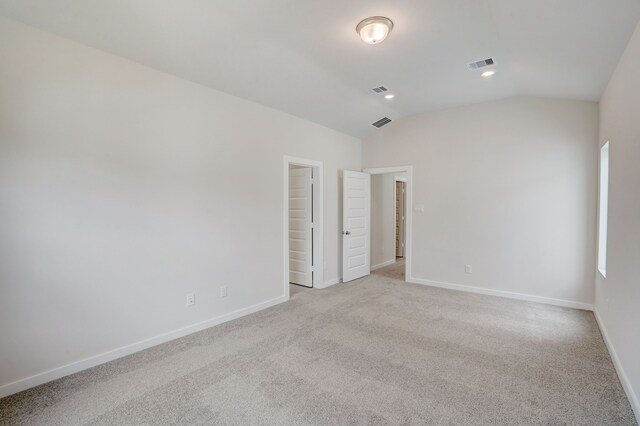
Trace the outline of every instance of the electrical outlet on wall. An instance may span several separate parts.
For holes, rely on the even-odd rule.
[[[227,297],[227,286],[224,286],[220,287],[220,297],[222,298]]]
[[[189,293],[187,294],[186,295],[186,306],[193,306],[195,303],[195,294],[193,293]]]
[[[465,265],[465,273],[467,274],[471,274],[472,272],[472,265]]]

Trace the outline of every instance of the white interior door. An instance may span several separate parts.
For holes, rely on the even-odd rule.
[[[312,168],[306,168],[289,169],[289,282],[312,288],[313,282],[313,236],[312,221],[313,217],[312,206]]]
[[[370,237],[371,227],[370,223],[371,211],[371,181],[370,174],[345,170],[343,176],[343,282],[350,281],[370,274]]]

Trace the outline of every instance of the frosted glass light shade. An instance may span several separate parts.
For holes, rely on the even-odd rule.
[[[356,30],[364,42],[370,44],[377,44],[385,40],[393,27],[393,23],[389,18],[377,16],[368,18],[362,21],[357,25]]]

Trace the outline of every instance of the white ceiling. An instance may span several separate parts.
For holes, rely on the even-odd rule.
[[[640,0],[227,0],[0,0],[0,14],[234,95],[249,99],[358,137],[377,131],[370,124],[384,116],[395,119],[422,112],[518,95],[525,95],[584,100],[598,100],[640,17]],[[375,14],[390,17],[396,25],[386,42],[373,46],[361,42],[354,28],[361,19]],[[498,72],[490,81],[467,69],[466,63],[495,56]],[[397,95],[391,102],[369,93],[368,89],[383,84]]]

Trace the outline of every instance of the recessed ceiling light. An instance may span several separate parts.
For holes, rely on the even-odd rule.
[[[389,18],[378,16],[374,16],[363,20],[357,25],[356,30],[364,42],[370,44],[377,44],[384,41],[393,28],[393,23]]]
[[[488,78],[492,77],[495,73],[497,71],[493,70],[488,70],[486,71],[485,71],[480,75],[484,78]]]
[[[383,97],[386,99],[392,99],[396,96],[393,94],[388,94]]]

